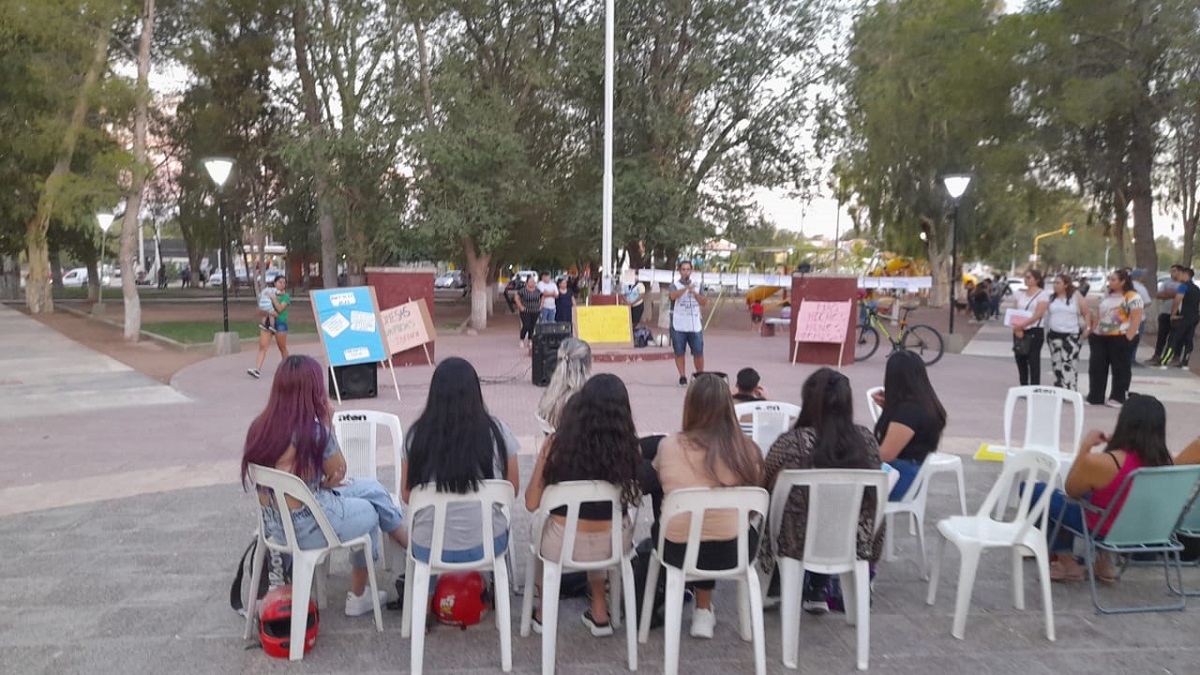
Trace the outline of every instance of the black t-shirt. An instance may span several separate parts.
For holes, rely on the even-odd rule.
[[[935,451],[940,441],[941,430],[937,428],[937,422],[918,404],[912,401],[900,403],[889,418],[885,412],[878,427],[885,433],[888,425],[893,421],[914,430],[914,435],[898,455],[899,459],[922,462],[928,454]]]
[[[765,400],[762,398],[757,396],[752,393],[744,393],[740,391],[732,395],[733,400],[737,402],[751,402]]]
[[[1192,320],[1200,318],[1200,289],[1193,283],[1189,281],[1186,285],[1185,291],[1180,306],[1180,314],[1183,320]]]

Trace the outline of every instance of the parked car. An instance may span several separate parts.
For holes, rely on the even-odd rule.
[[[64,273],[62,279],[62,283],[64,287],[79,287],[86,286],[88,281],[88,270],[85,268],[74,268]]]
[[[239,269],[235,271],[235,277],[230,286],[237,285],[247,285],[249,281],[245,270]],[[220,286],[223,278],[223,270],[217,269],[210,274],[208,284],[215,286]]]
[[[447,290],[466,289],[468,285],[465,272],[461,270],[452,270],[436,277],[434,284],[435,290]]]

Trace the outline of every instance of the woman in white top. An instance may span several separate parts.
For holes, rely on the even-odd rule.
[[[1077,366],[1082,340],[1087,338],[1088,328],[1081,329],[1080,316],[1084,327],[1090,325],[1090,313],[1086,300],[1076,289],[1070,276],[1066,274],[1058,274],[1053,282],[1053,293],[1048,303],[1045,318],[1047,338],[1056,387],[1077,390]]]
[[[1031,317],[1012,320],[1012,325],[1014,336],[1014,353],[1021,386],[1040,384],[1041,351],[1045,338],[1043,319],[1048,307],[1049,295],[1043,288],[1043,272],[1030,268],[1023,277],[1027,287],[1023,293],[1016,294],[1016,309],[1031,313]],[[1017,346],[1025,335],[1029,336],[1030,343],[1027,350],[1019,350]]]

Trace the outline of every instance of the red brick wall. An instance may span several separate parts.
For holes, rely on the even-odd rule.
[[[795,362],[837,366],[839,354],[839,345],[818,343],[795,343],[796,325],[799,305],[803,300],[820,301],[845,301],[857,299],[857,279],[853,277],[838,277],[803,275],[794,275],[792,279],[791,296],[793,318],[789,330],[787,359],[791,362],[795,353]],[[857,308],[851,314],[842,357],[843,366],[854,362],[854,333],[853,328],[857,320]]]
[[[367,268],[367,285],[375,287],[375,291],[380,310],[392,308],[413,300],[423,298],[436,327],[434,295],[433,287],[435,275],[433,270],[413,270],[393,268]],[[419,347],[392,355],[393,365],[398,366],[427,365],[425,351]],[[435,359],[435,341],[426,345],[430,358]]]

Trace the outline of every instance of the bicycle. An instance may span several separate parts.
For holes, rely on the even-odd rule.
[[[909,306],[903,307],[903,313],[899,322],[900,330],[896,337],[892,336],[876,309],[863,303],[868,314],[865,322],[858,324],[855,345],[855,361],[862,361],[868,359],[878,350],[881,332],[892,346],[892,352],[903,350],[916,352],[927,366],[935,364],[942,358],[944,351],[944,340],[940,333],[931,326],[923,324],[907,325],[908,312],[916,308]]]

